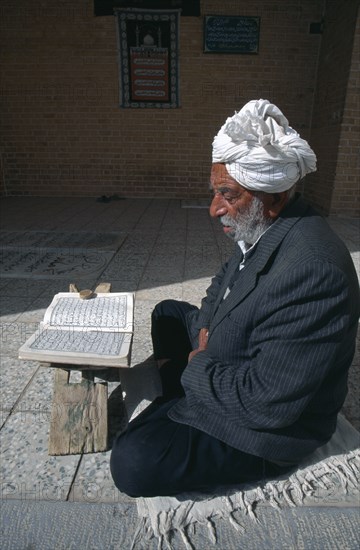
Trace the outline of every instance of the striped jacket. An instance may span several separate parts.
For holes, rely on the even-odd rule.
[[[272,460],[296,462],[330,439],[336,427],[336,419],[347,394],[347,374],[353,358],[360,308],[359,284],[351,257],[346,247],[321,216],[298,197],[280,216],[260,240],[228,296],[222,299],[232,276],[243,257],[239,248],[213,279],[199,311],[189,313],[189,331],[195,348],[199,328],[209,327],[208,349],[197,354],[189,363],[181,377],[186,396],[176,402],[168,414],[173,420],[193,426],[243,451]]]

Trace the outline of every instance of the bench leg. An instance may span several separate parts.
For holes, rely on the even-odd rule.
[[[53,401],[49,439],[49,455],[66,455],[107,451],[108,445],[107,391],[107,383],[94,383],[94,378],[91,371],[83,371],[83,378],[81,383],[69,384],[70,371],[56,367],[55,372]]]

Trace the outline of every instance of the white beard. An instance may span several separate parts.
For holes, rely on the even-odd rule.
[[[220,217],[221,223],[225,226],[231,227],[233,231],[229,232],[228,236],[237,242],[242,241],[249,244],[254,244],[262,234],[271,225],[272,221],[264,216],[263,202],[258,197],[254,196],[249,206],[243,211],[239,211],[235,218],[233,218],[227,214]]]

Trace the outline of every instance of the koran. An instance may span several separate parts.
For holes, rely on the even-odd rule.
[[[26,360],[36,360],[42,362],[109,367],[128,367],[130,363],[130,355],[133,332],[134,302],[134,293],[99,293],[88,299],[81,299],[79,293],[75,292],[57,293],[46,311],[43,320],[36,331],[19,349],[19,358]]]

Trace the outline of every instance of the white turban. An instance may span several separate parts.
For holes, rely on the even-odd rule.
[[[316,170],[316,157],[309,145],[294,129],[289,126],[288,121],[278,107],[266,100],[259,99],[248,102],[239,112],[228,118],[214,139],[212,163],[224,163],[230,176],[247,189],[271,193],[284,191],[290,189],[296,182],[307,174]]]

